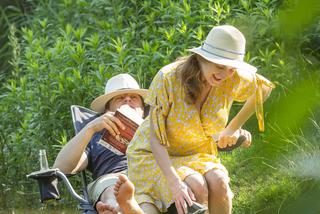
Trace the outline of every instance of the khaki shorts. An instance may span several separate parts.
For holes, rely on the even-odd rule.
[[[101,176],[92,182],[88,184],[87,191],[88,189],[88,196],[90,201],[94,206],[95,208],[95,204],[98,202],[101,195],[104,191],[105,190],[110,187],[113,187],[118,180],[118,176],[121,174],[125,174],[127,172],[125,171],[121,171],[123,172],[113,173]]]

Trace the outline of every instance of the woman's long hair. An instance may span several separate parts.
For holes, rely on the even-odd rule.
[[[199,56],[196,54],[192,54],[192,55],[185,57],[177,59],[182,62],[177,67],[178,76],[179,75],[182,82],[182,84],[185,90],[185,101],[189,104],[195,104],[196,100],[200,96],[203,85],[201,69],[199,62]]]

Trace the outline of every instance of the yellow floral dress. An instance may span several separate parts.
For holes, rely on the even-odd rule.
[[[179,63],[175,62],[162,68],[155,77],[149,89],[149,94],[145,100],[146,103],[154,107],[152,114],[154,127],[161,144],[166,146],[169,155],[172,163],[183,181],[187,176],[198,172],[203,174],[212,169],[220,169],[225,170],[224,166],[220,163],[213,145],[214,141],[212,137],[222,131],[227,124],[229,112],[233,101],[244,101],[256,91],[257,86],[257,82],[256,78],[242,78],[236,73],[218,86],[212,88],[199,113],[195,105],[187,104],[184,100],[184,89],[176,72],[176,67]],[[146,202],[154,204],[161,212],[166,212],[168,207],[173,203],[173,198],[165,177],[155,160],[150,147],[150,119],[148,116],[138,129],[127,150],[128,166],[128,174],[129,178],[134,184],[136,188],[135,197],[139,204]],[[268,80],[259,75],[258,77],[260,84],[273,85]]]

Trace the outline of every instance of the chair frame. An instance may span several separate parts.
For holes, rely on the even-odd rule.
[[[78,209],[82,211],[80,212],[83,214],[97,214],[96,210],[94,209],[93,204],[89,201],[86,187],[85,182],[83,182],[84,188],[83,186],[82,193],[83,191],[83,196],[81,196],[75,191],[73,187],[69,181],[67,176],[58,169],[49,169],[45,170],[42,170],[33,172],[26,176],[29,178],[37,180],[39,185],[40,191],[40,201],[43,203],[48,200],[55,199],[57,200],[60,199],[60,194],[58,190],[58,188],[56,194],[52,197],[48,197],[44,196],[52,190],[52,186],[57,187],[57,180],[60,179],[64,184],[67,188],[73,198],[79,202]],[[83,180],[85,175],[83,172],[81,175]],[[46,182],[49,180],[51,182]]]
[[[62,172],[58,169],[49,169],[47,170],[35,171],[26,176],[29,178],[34,179],[38,181],[40,192],[40,200],[42,203],[48,200],[55,199],[60,199],[60,194],[57,188],[58,179],[62,181],[67,188],[73,198],[79,202],[78,208],[82,214],[97,214],[96,210],[94,209],[93,205],[89,200],[87,188],[87,179],[85,170],[80,172],[83,187],[82,188],[82,197],[76,192],[71,184],[67,178],[74,175],[74,174],[67,175]],[[75,105],[70,106],[72,117],[75,133],[77,135],[86,124],[94,119],[100,115],[95,112],[91,111],[88,109]],[[50,190],[51,192],[53,188],[56,192],[47,198],[46,194],[50,194]],[[79,111],[84,115],[79,115],[78,111]],[[84,111],[84,113],[80,111]]]

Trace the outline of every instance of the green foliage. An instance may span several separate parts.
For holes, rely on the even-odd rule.
[[[220,24],[232,24],[238,27],[247,37],[247,51],[246,60],[257,66],[262,74],[275,82],[277,87],[269,99],[265,109],[268,132],[264,134],[256,133],[256,121],[250,120],[246,127],[253,131],[256,144],[252,149],[238,151],[230,155],[223,155],[231,175],[235,194],[236,192],[234,213],[281,213],[282,204],[286,202],[290,195],[297,198],[304,188],[299,178],[281,172],[277,162],[281,159],[273,156],[296,152],[298,148],[304,148],[304,144],[298,143],[293,146],[292,141],[301,135],[297,130],[309,131],[315,128],[305,129],[306,116],[319,123],[317,108],[319,96],[319,52],[312,46],[310,41],[317,41],[320,30],[319,25],[310,19],[308,27],[299,31],[304,37],[293,37],[290,43],[279,34],[275,34],[281,25],[281,18],[286,11],[286,6],[292,1],[282,1],[270,0],[248,1],[217,0],[179,1],[161,0],[157,1],[83,0],[29,0],[32,9],[21,22],[21,12],[16,17],[18,23],[7,22],[10,27],[7,32],[9,43],[1,47],[0,56],[2,60],[10,57],[10,70],[4,75],[0,74],[1,87],[0,104],[0,154],[3,194],[20,190],[22,197],[26,194],[35,196],[35,187],[24,178],[26,174],[38,168],[38,149],[45,148],[51,165],[60,148],[73,136],[73,131],[69,109],[72,104],[89,106],[91,101],[103,92],[104,84],[107,79],[118,73],[127,72],[132,74],[146,89],[158,70],[178,57],[188,54],[187,48],[199,46],[212,26]],[[5,200],[0,202],[5,207],[17,206]],[[297,99],[305,101],[296,104]],[[6,53],[10,46],[11,54]],[[310,111],[316,115],[310,116]],[[294,48],[289,46],[295,44]]]
[[[6,0],[2,0],[0,3],[0,57],[1,61],[0,68],[0,85],[7,78],[11,75],[11,71],[12,67],[10,66],[10,62],[11,57],[15,57],[11,54],[14,54],[9,42],[8,43],[10,32],[10,26],[13,25],[22,26],[25,20],[24,17],[25,12],[28,11],[28,8],[31,7],[25,0],[18,0],[12,1]]]
[[[320,6],[318,1],[316,0],[289,0],[287,3],[287,8],[284,10],[280,11],[279,15],[280,27],[280,31],[283,37],[287,37],[287,38],[299,36],[307,26],[313,24],[315,19],[319,18],[320,16]]]

